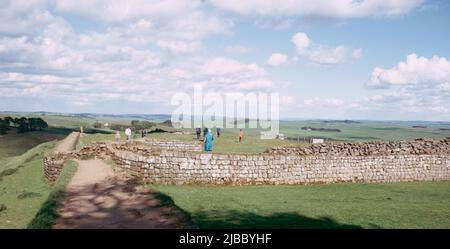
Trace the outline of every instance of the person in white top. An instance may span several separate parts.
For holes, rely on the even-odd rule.
[[[130,141],[131,135],[131,129],[129,128],[128,127],[125,131],[125,136],[126,134],[127,141]]]

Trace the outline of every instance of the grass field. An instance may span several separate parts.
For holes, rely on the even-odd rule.
[[[384,121],[364,121],[345,123],[341,122],[317,121],[280,121],[280,132],[292,138],[315,137],[322,137],[334,140],[355,140],[359,141],[374,140],[408,140],[421,137],[434,138],[444,138],[450,136],[450,130],[440,130],[450,128],[450,123],[446,122],[431,122]],[[301,127],[309,127],[335,129],[339,129],[341,132],[319,131],[314,131],[302,130]],[[425,128],[412,128],[418,125],[427,127]]]
[[[240,187],[184,186],[149,186],[162,192],[168,203],[172,202],[189,214],[201,228],[393,228],[450,228],[450,182],[425,182],[419,183],[373,184],[344,184],[297,186],[250,186]],[[56,210],[62,197],[64,187],[75,170],[76,165],[69,163],[56,184],[52,186],[43,180],[42,159],[56,144],[55,139],[61,139],[81,125],[90,126],[98,119],[91,117],[50,116],[46,114],[45,118],[50,125],[68,128],[49,128],[42,132],[33,132],[22,134],[11,133],[0,137],[0,228],[49,228],[56,217]],[[420,137],[439,138],[450,137],[450,131],[440,129],[449,127],[449,123],[381,122],[373,121],[344,123],[340,122],[306,121],[282,121],[281,132],[292,138],[298,138],[315,136],[328,138],[334,140],[386,140],[409,139]],[[292,140],[259,140],[259,130],[245,129],[243,142],[239,143],[237,137],[238,129],[222,129],[222,138],[215,138],[213,153],[259,153],[273,146],[296,144],[300,143]],[[147,138],[188,141],[196,141],[193,129],[184,129],[192,134],[156,133],[149,134]],[[78,143],[78,149],[95,141],[114,141],[114,134],[98,134],[85,134]],[[303,126],[340,129],[342,132],[314,131],[301,130]],[[130,123],[125,119],[113,120],[107,118],[100,121]],[[427,128],[411,128],[418,124]],[[99,130],[94,132],[106,133],[110,131]],[[123,141],[126,136],[121,132]]]
[[[42,162],[44,154],[48,152],[55,146],[56,142],[48,142],[40,145],[30,150],[26,153],[20,156],[14,157],[9,160],[7,165],[2,165],[1,173],[0,188],[0,205],[2,210],[0,213],[0,228],[27,228],[38,212],[41,208],[43,204],[47,202],[50,194],[55,188],[43,179],[43,166]],[[67,170],[74,169],[70,165]],[[63,177],[66,182],[69,177]],[[61,186],[61,183],[54,186]]]
[[[273,186],[269,185],[255,186],[218,187],[208,186],[150,186],[169,196],[167,202],[171,202],[189,214],[200,228],[450,228],[450,182],[423,182],[421,183],[364,184],[340,184],[297,186]]]
[[[0,118],[8,116],[15,118],[16,117],[18,118],[23,116],[30,117],[37,117],[41,118],[47,122],[49,126],[58,127],[62,127],[74,129],[79,129],[80,126],[87,127],[92,127],[95,122],[98,121],[101,123],[106,123],[129,124],[132,119],[127,119],[104,117],[101,116],[85,115],[57,114],[59,115],[53,114],[42,115],[35,113],[11,113],[13,114],[5,113],[0,113]]]
[[[413,139],[421,137],[432,138],[441,138],[450,137],[450,131],[440,130],[441,126],[426,128],[412,128],[404,124],[400,125],[389,125],[385,122],[379,123],[374,122],[370,123],[335,124],[305,121],[305,122],[296,121],[292,123],[288,122],[282,123],[281,130],[283,133],[292,138],[299,137],[299,140],[276,140],[278,139],[264,140],[260,139],[260,129],[244,129],[244,140],[240,144],[238,141],[238,129],[222,129],[220,138],[215,137],[213,151],[217,153],[260,153],[269,148],[282,145],[296,145],[305,143],[302,137],[324,137],[333,140],[357,141],[378,140],[388,140]],[[167,140],[196,141],[196,136],[193,130],[184,129],[184,131],[192,134],[158,133],[151,133],[146,137],[156,139]],[[114,141],[114,135],[95,134],[91,135],[87,134],[82,140],[80,144],[85,145],[95,141]],[[340,129],[341,132],[308,131],[299,129],[304,126],[309,126],[325,128],[333,128]],[[125,136],[122,131],[121,139],[125,140]],[[137,134],[137,138],[140,138],[140,134]]]
[[[260,153],[269,148],[280,145],[293,145],[298,143],[294,141],[282,140],[261,140],[258,133],[252,132],[250,130],[246,132],[244,139],[240,144],[238,141],[237,134],[238,130],[232,129],[222,131],[221,138],[215,138],[213,151],[216,153]],[[147,138],[166,140],[191,141],[196,141],[196,135],[192,134],[157,133],[147,134]],[[76,148],[79,149],[93,142],[100,141],[114,141],[114,134],[87,134],[81,138]],[[122,141],[125,141],[125,136],[123,132],[121,132],[121,137]],[[141,138],[139,134],[137,138]]]
[[[73,161],[68,161],[65,165],[58,179],[54,184],[45,202],[41,206],[38,212],[31,222],[28,224],[27,228],[32,229],[50,229],[55,222],[58,217],[58,210],[61,206],[64,196],[64,191],[67,185],[72,177],[75,173],[77,168],[77,163]]]
[[[43,131],[39,131],[29,132],[21,134],[16,133],[15,129],[11,129],[7,135],[0,135],[0,161],[5,158],[20,155],[24,153],[30,149],[42,143],[58,139],[62,139],[68,135],[72,130],[64,128],[48,128]]]

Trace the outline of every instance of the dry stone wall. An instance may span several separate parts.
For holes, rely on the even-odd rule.
[[[56,181],[60,174],[66,161],[72,158],[70,154],[57,153],[59,154],[57,154],[45,157],[43,162],[44,168],[44,175],[46,179],[52,182]]]
[[[450,154],[450,138],[446,139],[437,140],[429,139],[418,139],[410,141],[380,141],[358,142],[346,142],[334,143],[316,144],[300,146],[284,147],[274,147],[265,152],[272,154],[291,155],[298,155],[302,156],[309,155],[347,156],[360,156],[383,155],[412,155],[435,154]]]
[[[66,157],[80,158],[89,155],[101,156],[106,155],[111,157],[119,167],[131,174],[143,178],[146,182],[162,184],[295,184],[333,183],[342,182],[391,182],[414,181],[435,181],[450,180],[450,139],[434,140],[421,139],[412,141],[352,143],[314,145],[298,147],[278,147],[261,154],[227,154],[205,153],[197,151],[160,147],[155,145],[114,143],[96,143]],[[46,167],[50,178],[54,178],[53,172],[60,171],[59,167],[53,168]],[[61,159],[55,158],[58,163],[66,158]]]
[[[293,184],[333,183],[340,182],[388,182],[411,181],[431,181],[450,180],[450,155],[400,155],[378,156],[325,156],[321,155],[313,156],[278,155],[263,154],[259,155],[240,155],[210,154],[186,152],[165,151],[156,156],[141,156],[126,152],[116,152],[114,156],[116,163],[121,167],[134,175],[143,177],[147,182],[163,184]]]
[[[146,139],[144,143],[145,144],[157,147],[163,149],[172,150],[193,151],[202,151],[202,144],[199,142],[188,142],[182,141],[166,140]]]

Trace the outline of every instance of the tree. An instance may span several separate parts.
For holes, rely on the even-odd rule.
[[[12,117],[8,116],[3,119],[7,122],[7,124],[9,127],[11,123],[14,123],[14,119]]]
[[[27,118],[23,117],[22,117],[18,119],[15,119],[14,123],[16,124],[17,128],[17,132],[20,133],[24,133],[30,131],[29,123]]]
[[[38,122],[37,118],[28,118],[28,123],[30,132],[31,131],[36,131],[38,128]]]
[[[131,122],[131,126],[134,127],[138,125],[140,121],[138,120],[132,120]]]
[[[43,129],[48,127],[48,125],[43,119],[39,118],[30,118],[29,121],[30,126],[30,130],[37,130],[42,131]]]
[[[132,120],[131,123],[131,128],[134,130],[150,129],[155,126],[155,123],[154,123],[147,121]]]
[[[41,131],[46,128],[48,128],[48,123],[42,119],[40,118],[38,118],[38,122],[39,120],[38,125],[40,131]]]
[[[102,128],[102,124],[100,122],[96,121],[93,125],[94,128]]]
[[[5,119],[7,118],[3,119],[0,118],[0,134],[7,134],[7,132],[9,129],[9,120]]]

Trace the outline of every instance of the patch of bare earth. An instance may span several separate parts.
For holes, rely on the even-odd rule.
[[[73,228],[95,228],[114,229],[123,228],[127,229],[142,228],[189,228],[193,227],[189,219],[183,212],[172,206],[163,204],[157,193],[135,184],[132,180],[119,176],[115,176],[113,171],[110,166],[101,160],[95,159],[96,160],[78,161],[78,169],[71,181],[67,187],[62,209],[59,211],[60,216],[53,227],[58,229]]]
[[[75,149],[75,144],[76,146],[78,135],[79,137],[79,132],[72,132],[55,147],[54,153],[65,153],[70,152]]]

